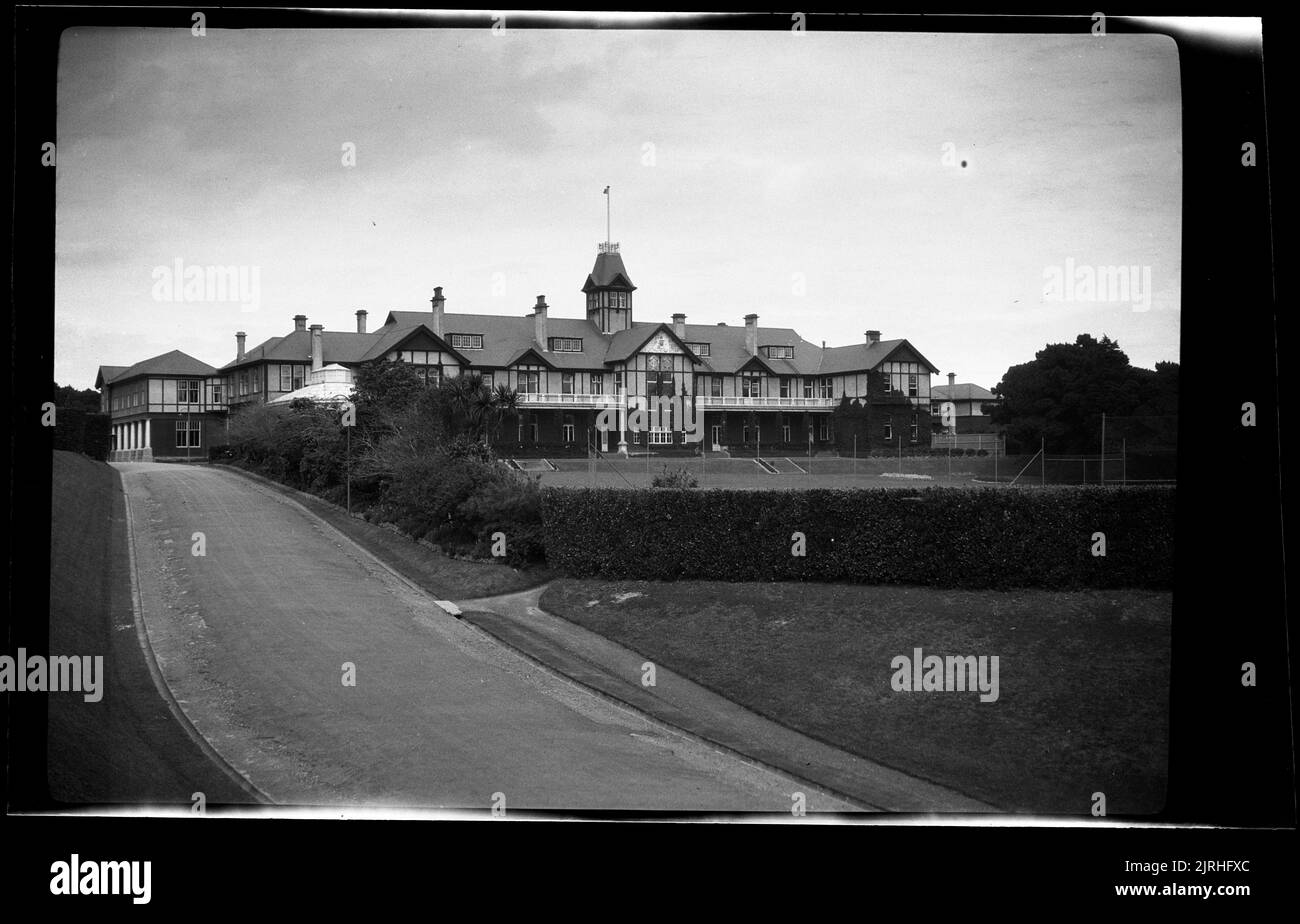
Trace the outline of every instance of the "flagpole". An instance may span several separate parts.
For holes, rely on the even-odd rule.
[[[607,199],[607,236],[606,243],[608,244],[611,240],[611,203],[610,186],[607,185],[605,192]]]

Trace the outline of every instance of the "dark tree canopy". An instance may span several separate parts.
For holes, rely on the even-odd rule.
[[[1073,344],[1050,344],[1037,353],[1034,361],[1011,367],[993,391],[1003,400],[990,414],[994,423],[1004,428],[1009,442],[1023,450],[1035,448],[1043,438],[1052,452],[1099,452],[1102,414],[1115,417],[1177,414],[1178,364],[1159,362],[1155,371],[1133,367],[1116,342],[1103,335],[1099,341],[1088,334],[1080,334]]]
[[[90,413],[100,413],[101,401],[99,392],[93,389],[76,390],[71,386],[59,386],[54,382],[54,395],[53,399],[56,407],[61,408],[69,408]]]

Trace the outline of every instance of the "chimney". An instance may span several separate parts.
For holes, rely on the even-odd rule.
[[[307,316],[299,314],[294,316],[294,331],[302,331],[306,330]]]
[[[751,355],[757,355],[758,345],[757,314],[749,314],[745,316],[746,338],[746,348]]]
[[[545,301],[544,295],[538,295],[534,312],[535,328],[535,336],[543,351],[547,351],[549,348],[546,331],[547,309],[548,307]]]
[[[951,372],[948,375],[948,381],[949,387],[953,387],[955,384],[955,373]]]
[[[237,360],[242,360],[245,355],[245,348],[246,332],[239,331],[235,333],[237,345]]]
[[[357,326],[356,328],[357,332],[363,334],[367,332],[367,319],[368,313],[366,310],[362,309],[355,312],[356,316]]]
[[[442,293],[442,286],[436,286],[431,301],[433,316],[433,322],[432,327],[436,336],[443,337],[443,319],[445,303],[445,298]]]
[[[322,338],[323,325],[319,324],[313,324],[310,329],[311,333],[311,347],[312,369],[313,372],[319,371],[323,365],[323,336]]]
[[[867,347],[870,347],[880,341],[881,335],[880,331],[876,330],[869,330],[865,332],[865,342]]]
[[[676,313],[672,315],[673,329],[678,338],[685,340],[686,335],[685,326],[686,316],[684,313]]]

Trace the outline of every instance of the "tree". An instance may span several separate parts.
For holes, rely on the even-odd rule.
[[[77,390],[70,386],[59,386],[55,381],[53,399],[56,407],[64,409],[72,409],[94,414],[100,413],[101,407],[100,393],[92,389]]]
[[[1080,334],[1073,344],[1049,344],[1037,353],[1034,361],[1011,367],[993,391],[1003,400],[990,413],[993,422],[1004,429],[1009,442],[1024,449],[1037,446],[1042,439],[1056,452],[1098,452],[1102,415],[1129,415],[1149,413],[1157,407],[1166,409],[1159,413],[1177,413],[1177,364],[1163,363],[1154,371],[1133,367],[1117,343],[1104,336],[1099,341],[1088,334]]]

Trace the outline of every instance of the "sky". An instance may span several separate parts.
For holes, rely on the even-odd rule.
[[[1048,344],[1107,334],[1141,367],[1179,358],[1182,126],[1177,47],[1162,36],[1036,36],[509,29],[499,30],[243,30],[82,29],[65,31],[60,49],[56,188],[55,381],[91,388],[99,365],[128,365],[177,348],[217,367],[235,358],[235,330],[247,331],[249,347],[289,331],[296,313],[331,330],[355,330],[355,310],[367,309],[372,331],[390,309],[427,310],[434,285],[443,285],[449,311],[525,316],[543,293],[555,318],[583,316],[581,286],[606,235],[606,186],[611,186],[612,235],[636,286],[635,319],[741,325],[747,313],[828,347],[862,342],[866,329],[909,340],[941,373],[989,387]],[[250,297],[164,290],[179,265],[242,267]],[[1123,266],[1138,290],[1090,301],[1082,279]]]

